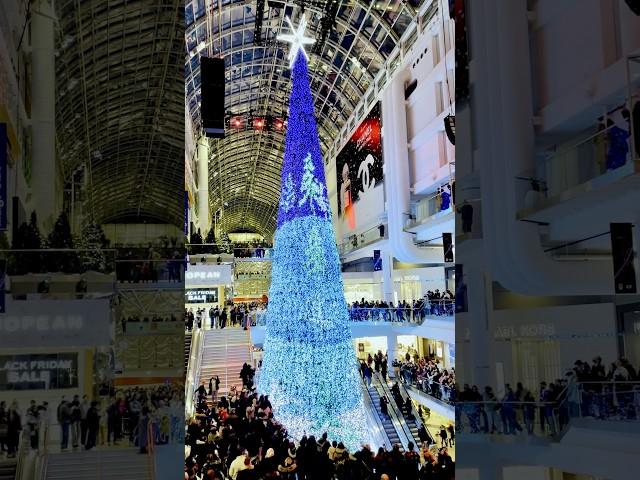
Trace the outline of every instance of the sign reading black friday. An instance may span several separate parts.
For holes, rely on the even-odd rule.
[[[0,390],[4,391],[15,390],[45,390],[78,388],[78,353],[59,353],[57,354],[34,354],[0,355]]]
[[[206,303],[214,303],[218,302],[218,291],[217,287],[212,289],[189,289],[185,290],[185,304]]]

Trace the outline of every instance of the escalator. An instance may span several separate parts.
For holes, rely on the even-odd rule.
[[[420,441],[419,432],[420,427],[424,425],[419,415],[415,414],[418,412],[412,412],[414,417],[415,418],[409,418],[402,412],[406,422],[415,440],[415,445],[419,445],[423,442]],[[405,401],[407,397],[410,397],[404,386],[403,382],[398,382],[401,396]],[[429,444],[432,445],[437,443],[429,431],[425,424],[425,429],[429,438]]]
[[[380,407],[380,395],[376,387],[372,384],[370,387],[364,386],[368,393],[376,413],[380,420],[383,429],[388,439],[391,446],[398,444],[402,445],[402,443],[390,416],[387,416],[382,413]],[[400,450],[404,451],[402,446]]]
[[[397,405],[390,388],[387,383],[379,379],[379,384],[385,394],[390,401],[390,408],[392,403],[397,415],[399,416],[403,425],[404,432],[408,440],[412,442],[417,449],[422,443],[418,434],[420,425],[417,422],[416,418],[410,419],[407,417],[399,405]],[[403,388],[399,382],[401,388],[400,392],[403,399],[406,399],[407,393],[405,391],[403,396]]]
[[[185,341],[184,348],[184,359],[185,357],[184,371],[187,372],[188,370],[188,366],[190,355],[191,344],[192,338],[192,334],[192,332],[185,333],[185,338],[184,336]]]

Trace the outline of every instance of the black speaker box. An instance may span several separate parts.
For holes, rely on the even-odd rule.
[[[203,129],[207,137],[216,138],[224,138],[225,132],[225,66],[224,59],[216,58],[200,57],[201,71],[201,113]]]

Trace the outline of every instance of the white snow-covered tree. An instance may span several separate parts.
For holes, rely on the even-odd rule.
[[[90,271],[106,272],[110,270],[108,263],[107,255],[105,251],[109,243],[100,225],[91,220],[84,224],[79,242],[80,250],[80,261],[82,271]]]
[[[302,197],[299,201],[299,206],[301,206],[308,202],[311,209],[314,213],[323,213],[326,217],[329,212],[329,206],[325,192],[325,187],[319,181],[314,172],[314,168],[311,153],[308,153],[304,160],[304,170],[300,190],[302,194]]]

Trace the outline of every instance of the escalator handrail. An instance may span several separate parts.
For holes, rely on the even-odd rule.
[[[361,384],[361,389],[363,392],[363,396],[365,403],[365,408],[371,408],[375,414],[375,421],[378,426],[383,434],[385,445],[385,450],[386,448],[389,452],[392,448],[392,444],[384,427],[380,418],[380,414],[377,409],[369,391],[363,381]]]
[[[416,425],[418,429],[423,425],[429,437],[429,443],[432,444],[436,443],[434,438],[429,431],[419,414],[414,416]],[[408,397],[411,398],[411,397],[404,383],[399,381],[400,394],[404,398]],[[415,441],[420,441],[419,437],[417,440]]]
[[[402,413],[398,411],[398,408],[390,392],[387,394],[388,386],[378,378],[377,373],[375,376],[376,382],[374,386],[381,396],[385,396],[390,399],[388,404],[390,417],[402,445],[405,450],[408,450],[408,444],[413,438]]]

